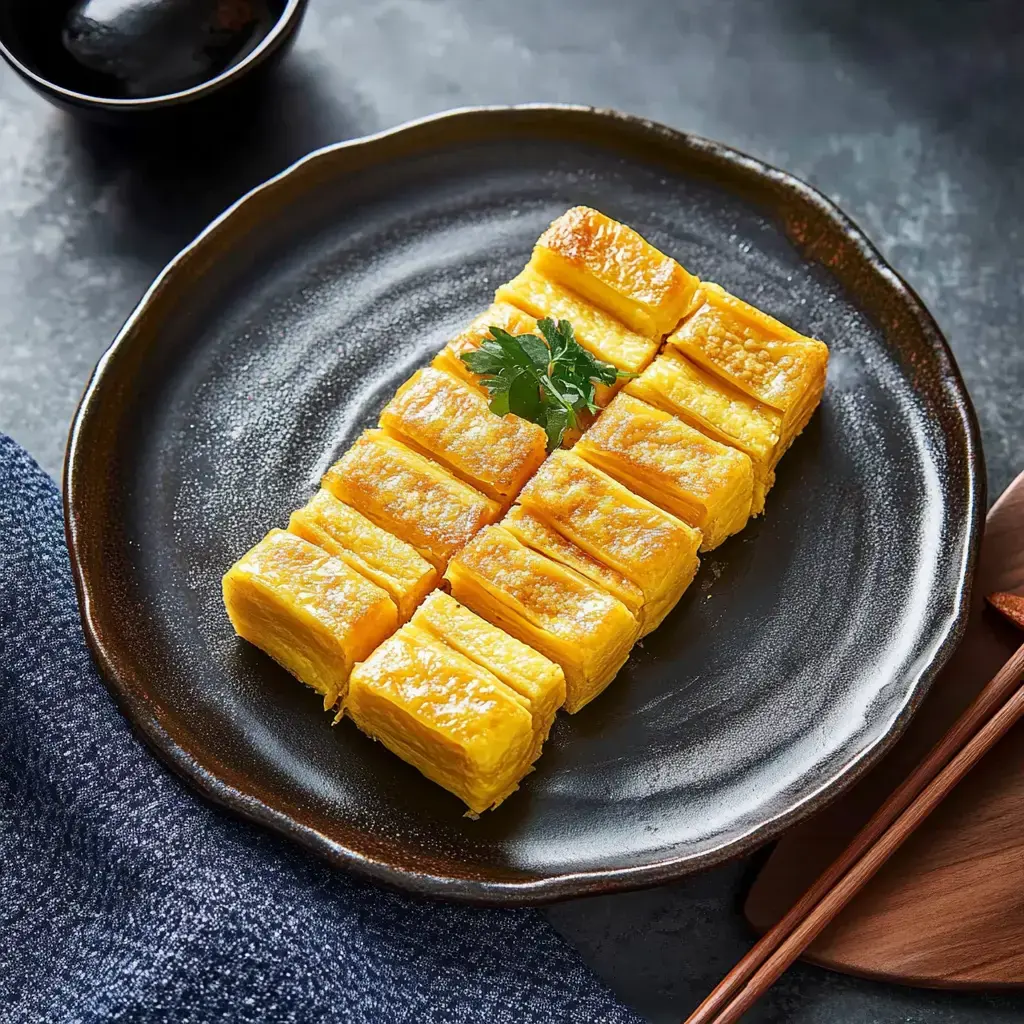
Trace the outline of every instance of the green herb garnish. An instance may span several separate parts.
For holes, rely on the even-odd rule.
[[[461,358],[489,391],[491,410],[500,415],[512,413],[542,426],[547,433],[549,452],[559,446],[566,430],[577,426],[583,411],[596,413],[595,390],[598,384],[612,385],[617,379],[637,376],[597,359],[576,341],[570,321],[545,318],[537,322],[543,338],[533,334],[513,335],[494,325],[478,349],[462,354]]]

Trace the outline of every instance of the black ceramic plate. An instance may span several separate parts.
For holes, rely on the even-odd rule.
[[[315,153],[231,208],[163,272],[96,369],[72,429],[66,475],[68,532],[87,634],[117,700],[159,755],[213,799],[289,835],[340,865],[378,880],[445,897],[511,904],[663,882],[750,849],[819,805],[867,767],[900,731],[958,638],[983,507],[983,477],[974,416],[947,347],[928,313],[849,221],[812,188],[724,147],[617,114],[570,107],[460,111]],[[708,557],[679,607],[637,650],[610,690],[576,717],[560,716],[537,770],[499,811],[468,821],[459,802],[345,723],[333,729],[316,696],[232,634],[221,604],[219,578],[235,557],[308,498],[324,468],[373,420],[391,393],[524,264],[537,235],[554,216],[580,202],[623,220],[688,267],[832,346],[832,363],[822,409],[783,461],[764,516]]]

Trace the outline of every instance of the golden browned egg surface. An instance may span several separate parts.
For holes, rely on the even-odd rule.
[[[580,206],[572,209],[554,221],[539,239],[532,258],[534,268],[575,291],[642,334],[658,341],[680,320],[690,303],[697,286],[697,280],[675,261],[652,246],[632,229],[591,208]]]
[[[324,475],[321,490],[291,516],[288,533],[274,529],[224,575],[224,600],[236,632],[266,651],[367,734],[461,799],[473,815],[496,806],[516,789],[539,755],[560,707],[575,714],[613,682],[637,640],[657,628],[687,590],[699,566],[698,551],[714,549],[763,510],[778,460],[806,424],[822,395],[829,351],[711,283],[702,282],[631,228],[587,207],[573,207],[541,234],[526,268],[497,290],[494,301],[402,385],[380,413],[379,428],[365,431]],[[546,429],[519,416],[492,411],[489,390],[461,359],[499,331],[539,335],[538,319],[568,320],[580,346],[621,372],[616,382],[596,387],[593,405],[550,455]]]
[[[356,508],[378,525],[405,540],[439,568],[484,525],[498,519],[500,506],[428,459],[380,431],[366,432],[324,476],[323,486],[341,500]]]
[[[508,500],[516,494],[545,457],[548,436],[540,426],[513,415],[498,416],[489,409],[488,400],[477,388],[443,370],[427,367],[418,371],[398,391],[382,412],[380,422],[386,432],[440,463],[461,479],[497,500]]]

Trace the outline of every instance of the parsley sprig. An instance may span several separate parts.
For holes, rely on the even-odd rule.
[[[494,325],[478,349],[462,354],[461,358],[489,392],[491,410],[500,415],[512,413],[542,426],[547,433],[549,452],[559,446],[566,430],[577,426],[583,411],[596,413],[595,392],[597,384],[611,385],[620,378],[637,376],[597,359],[576,341],[570,321],[545,318],[537,321],[542,337],[532,334],[513,335]]]

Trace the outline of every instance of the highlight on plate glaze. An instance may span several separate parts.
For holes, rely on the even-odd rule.
[[[526,269],[496,291],[495,301],[402,386],[381,413],[378,429],[367,430],[325,474],[318,495],[233,564],[222,580],[225,606],[235,630],[324,697],[325,705],[463,800],[472,816],[499,805],[533,768],[559,708],[575,714],[612,683],[638,639],[655,629],[680,599],[698,569],[698,552],[711,551],[763,511],[779,459],[808,423],[824,392],[829,349],[688,271],[625,225],[582,205],[559,216],[539,238]]]

